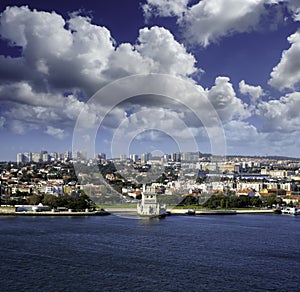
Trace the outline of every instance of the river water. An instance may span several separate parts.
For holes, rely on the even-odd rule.
[[[273,215],[196,216],[170,216],[161,220],[141,220],[134,217],[130,219],[116,216],[92,217],[0,217],[0,280],[0,291],[7,291],[170,291],[300,291],[300,216]]]

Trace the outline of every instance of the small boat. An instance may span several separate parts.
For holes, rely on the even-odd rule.
[[[299,215],[299,211],[297,207],[283,207],[281,211],[281,214],[294,215]]]
[[[275,214],[282,214],[282,212],[281,208],[276,208],[274,211]]]
[[[189,215],[195,215],[196,214],[195,210],[189,210],[184,214]]]

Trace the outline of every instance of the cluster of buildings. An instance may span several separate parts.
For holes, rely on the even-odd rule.
[[[115,158],[114,160],[118,160],[122,161],[130,160],[134,162],[148,163],[150,161],[156,160],[160,161],[164,163],[170,161],[176,162],[187,161],[199,161],[199,157],[201,156],[201,152],[176,152],[169,154],[165,154],[161,156],[154,156],[150,153],[143,153],[139,156],[138,154],[131,154],[128,156],[125,154],[121,154],[119,158],[119,159]]]
[[[135,161],[135,165],[144,164],[150,165],[152,168],[165,169],[164,181],[160,180],[152,182],[151,186],[156,188],[156,194],[163,194],[167,195],[180,194],[184,196],[195,196],[199,197],[214,193],[233,194],[237,196],[247,195],[250,196],[257,196],[265,199],[269,196],[277,196],[283,199],[287,203],[293,203],[298,204],[300,201],[300,159],[261,157],[242,157],[238,156],[222,157],[214,157],[195,152],[185,152],[183,153],[175,153],[158,157],[152,157],[151,154],[142,154],[140,159],[134,160],[132,156],[128,157],[123,156],[113,161],[117,168],[122,169],[123,173],[129,181],[134,180],[137,174],[130,170],[131,161]],[[122,189],[123,193],[135,198],[141,194],[140,189],[133,189],[127,186]],[[142,174],[146,177],[148,173]],[[128,168],[123,166],[127,164]]]
[[[1,204],[6,204],[12,201],[16,203],[28,199],[33,195],[43,195],[47,194],[51,195],[60,196],[64,194],[70,194],[77,191],[78,188],[72,164],[65,162],[50,162],[42,164],[32,163],[21,164],[9,163],[2,163],[0,169],[0,184]]]
[[[22,163],[33,162],[37,163],[41,162],[60,161],[69,161],[73,159],[76,160],[87,160],[87,152],[85,151],[67,151],[63,153],[51,152],[45,151],[47,150],[43,150],[40,152],[30,152],[18,153],[17,156],[17,164]]]
[[[98,153],[94,159],[88,159],[85,151],[59,153],[42,151],[38,153],[18,153],[17,158],[17,164],[2,164],[0,170],[0,187],[2,203],[11,200],[19,200],[22,194],[24,198],[33,194],[49,194],[57,196],[67,195],[80,189],[85,189],[89,195],[101,198],[108,196],[107,184],[114,184],[119,183],[121,196],[127,200],[139,198],[142,192],[142,187],[138,182],[145,182],[154,189],[157,194],[169,196],[175,195],[199,197],[214,193],[233,194],[237,196],[246,195],[265,197],[273,195],[283,198],[287,204],[291,202],[296,204],[300,202],[300,159],[260,157],[246,157],[234,156],[219,158],[197,152],[189,152],[166,154],[158,157],[146,152],[140,155],[133,154],[128,157],[124,155],[113,159],[107,159],[105,153]],[[112,161],[117,171],[105,174],[106,185],[95,178],[90,182],[84,167],[74,167],[75,164],[98,165],[103,165]],[[152,176],[148,174],[152,171]],[[138,177],[143,178],[138,181]]]

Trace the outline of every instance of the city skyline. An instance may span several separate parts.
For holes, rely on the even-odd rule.
[[[1,146],[0,161],[15,161],[17,153],[38,152],[42,149],[54,149],[58,152],[63,152],[67,149],[74,150],[75,137],[80,139],[91,156],[94,151],[117,156],[128,153],[161,153],[186,152],[190,149],[204,153],[214,153],[214,144],[220,144],[218,138],[222,132],[226,140],[221,147],[224,155],[300,157],[300,115],[300,29],[300,4],[293,0],[226,1],[222,0],[187,1],[143,0],[98,3],[78,0],[67,3],[58,2],[20,1],[1,1],[0,8],[0,123]],[[108,103],[117,93],[118,83],[127,82],[138,88],[132,96],[122,97],[113,104]],[[148,91],[143,92],[147,80],[133,79],[140,74],[157,74],[157,80],[147,82]],[[162,74],[170,79],[160,84]],[[130,92],[126,87],[119,92]],[[89,130],[96,129],[96,135]]]
[[[29,151],[21,152],[17,153],[15,159],[11,161],[17,161],[17,163],[32,162],[47,162],[59,160],[66,160],[70,161],[75,160],[87,161],[92,160],[118,160],[122,161],[129,160],[133,162],[137,162],[146,163],[151,160],[155,160],[159,158],[169,161],[179,162],[182,161],[199,161],[203,158],[213,158],[213,155],[210,153],[205,153],[189,151],[183,152],[177,152],[161,153],[157,152],[149,153],[151,152],[122,154],[117,157],[109,157],[106,153],[102,152],[98,152],[92,157],[88,157],[87,151],[83,150],[75,150],[77,151],[66,150],[62,152],[51,151],[45,150],[41,150],[38,152],[33,152]],[[247,161],[250,159],[259,159],[263,158],[273,160],[271,159],[286,160],[300,160],[300,158],[295,157],[281,156],[262,156],[240,155],[227,155],[229,156],[219,157],[217,161],[222,162],[227,162],[234,158],[239,158],[243,161]],[[1,161],[4,162],[10,162],[8,161]]]

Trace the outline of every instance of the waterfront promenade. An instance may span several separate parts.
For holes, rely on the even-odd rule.
[[[73,210],[65,211],[52,211],[54,210],[48,211],[30,211],[16,212],[15,208],[1,207],[0,210],[0,216],[101,216],[110,215],[110,213],[104,210],[94,211],[87,211],[89,210],[83,211],[71,211]]]
[[[167,209],[167,214],[170,215],[184,215],[188,214],[199,215],[227,215],[248,214],[261,214],[274,213],[274,210],[270,209],[258,209],[252,210],[254,209],[228,210],[218,210],[196,209],[197,210],[189,209],[182,209],[171,208]],[[105,210],[109,212],[109,213],[118,214],[137,215],[137,212],[135,208],[106,208]]]
[[[97,211],[58,211],[60,212],[52,211],[45,211],[35,212],[31,211],[21,212],[16,212],[14,208],[0,208],[0,215],[5,216],[59,216],[101,216],[113,214],[118,215],[125,215],[138,216],[136,208],[114,208],[110,207]],[[193,215],[227,215],[250,214],[261,214],[274,213],[274,210],[270,209],[257,209],[253,210],[249,209],[233,210],[222,210],[192,209],[173,209],[169,208],[167,211],[167,215],[184,215],[188,214]]]
[[[194,215],[228,215],[247,214],[255,214],[260,213],[258,214],[265,213],[274,213],[274,211],[269,209],[259,210],[250,210],[252,209],[246,210],[213,210],[201,209],[197,210],[189,209],[171,209],[167,211],[169,212],[173,215],[181,215],[191,213],[189,214],[193,214],[194,211]]]

